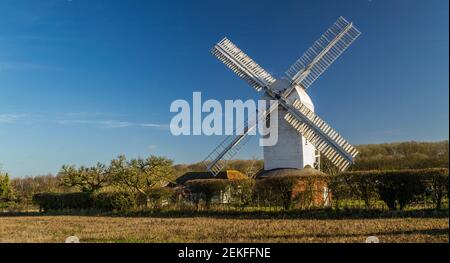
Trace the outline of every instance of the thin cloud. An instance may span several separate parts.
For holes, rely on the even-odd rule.
[[[90,124],[94,123],[92,121],[84,120],[58,120],[57,123],[62,124]]]
[[[161,124],[147,123],[143,123],[141,124],[140,125],[140,126],[145,127],[151,128],[164,129],[169,129],[170,126],[166,124]]]
[[[56,123],[60,125],[75,126],[89,126],[101,128],[116,128],[137,127],[150,128],[157,129],[166,130],[170,128],[170,126],[166,124],[148,123],[140,123],[132,122],[124,120],[120,120],[112,118],[94,118],[81,118],[84,116],[77,116],[80,115],[89,115],[86,113],[68,113],[58,119],[37,120],[37,122],[49,122]],[[12,114],[0,114],[0,123],[13,122],[26,115]],[[103,114],[90,114],[99,117],[102,115],[110,115],[102,113]],[[72,118],[77,117],[79,118]]]
[[[15,122],[21,118],[22,118],[26,115],[24,114],[0,114],[0,123],[11,123]]]
[[[124,121],[119,121],[109,120],[107,121],[100,121],[99,123],[102,127],[107,128],[121,128],[128,127],[133,125],[133,123]]]
[[[78,112],[68,112],[63,114],[65,117],[70,118],[87,118],[91,117],[104,118],[117,118],[125,116],[122,114],[113,113],[97,112],[80,111]]]
[[[94,125],[103,128],[121,128],[128,127],[133,125],[133,123],[125,121],[111,120],[76,120],[70,119],[72,120],[59,120],[58,123],[64,125]]]

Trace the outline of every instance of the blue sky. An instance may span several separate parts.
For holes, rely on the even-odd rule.
[[[0,167],[14,176],[56,173],[63,164],[90,165],[98,161],[107,162],[121,153],[134,157],[152,154],[164,155],[180,163],[201,161],[223,138],[215,136],[172,136],[167,127],[174,114],[169,112],[170,103],[177,99],[191,100],[193,91],[201,91],[204,99],[257,99],[260,95],[212,56],[208,50],[225,35],[276,77],[280,77],[297,58],[341,15],[354,22],[364,34],[314,84],[308,91],[315,104],[316,112],[353,144],[362,144],[410,140],[433,141],[448,139],[449,123],[448,0],[418,1],[405,0],[301,1],[192,1],[44,0],[40,1],[0,0]],[[262,157],[255,136],[237,157],[242,158]]]

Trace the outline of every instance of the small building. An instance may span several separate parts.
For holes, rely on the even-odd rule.
[[[229,203],[231,199],[230,189],[226,187],[220,187],[227,185],[227,182],[235,180],[245,180],[249,178],[246,175],[238,171],[234,170],[227,170],[221,172],[215,176],[209,172],[189,172],[179,177],[175,181],[179,189],[183,189],[185,197],[186,198],[191,201],[196,202],[201,199],[211,199],[210,201],[214,203],[220,203],[222,204]],[[197,189],[202,188],[204,189],[194,193],[192,190],[193,186],[198,186]],[[220,188],[220,191],[214,191],[214,186],[210,187],[215,183],[216,188]],[[213,196],[208,196],[212,194],[210,193],[214,193]]]

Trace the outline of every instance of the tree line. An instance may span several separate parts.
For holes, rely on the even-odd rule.
[[[278,176],[256,180],[251,178],[230,180],[226,179],[196,179],[188,181],[185,185],[177,187],[150,188],[144,195],[139,192],[124,191],[57,193],[43,193],[34,195],[33,200],[44,211],[56,210],[91,209],[103,211],[129,211],[137,208],[141,211],[156,211],[162,209],[176,211],[229,210],[238,210],[251,209],[251,211],[281,209],[285,211],[295,209],[305,210],[328,207],[333,207],[337,210],[350,208],[365,209],[377,209],[402,210],[409,206],[414,209],[433,208],[439,210],[447,206],[449,181],[448,168],[429,168],[426,169],[348,172],[332,176],[328,175]]]
[[[165,186],[174,182],[176,178],[189,171],[205,171],[206,167],[203,163],[185,164],[173,164],[173,161],[165,157],[152,156],[127,160],[125,156],[119,156],[107,165],[99,163],[91,167],[67,165],[63,166],[57,175],[48,175],[20,178],[12,178],[6,173],[0,171],[0,203],[13,202],[19,204],[31,204],[33,195],[44,192],[59,193],[78,192],[93,193],[103,191],[126,191],[138,194],[147,200]],[[377,170],[390,170],[428,168],[448,168],[448,141],[430,143],[414,142],[362,145],[356,146],[360,153],[350,171]],[[250,160],[233,160],[228,162],[226,168],[241,171],[252,179],[263,166],[263,160],[254,159]],[[325,159],[321,159],[321,170],[331,175],[338,173],[335,168]]]

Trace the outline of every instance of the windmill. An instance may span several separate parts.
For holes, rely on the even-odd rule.
[[[245,81],[258,91],[264,91],[264,98],[278,101],[264,112],[260,113],[257,121],[264,121],[274,109],[278,108],[278,143],[273,146],[264,146],[264,171],[280,168],[294,168],[301,169],[308,165],[316,167],[321,154],[332,162],[339,170],[344,171],[353,163],[358,151],[329,125],[314,113],[314,106],[306,91],[313,83],[350,45],[361,33],[350,23],[341,16],[286,72],[287,76],[277,80],[261,67],[229,40],[225,38],[215,45],[211,52]],[[243,129],[244,133],[229,136],[212,151],[205,160],[209,171],[215,175],[221,171],[228,160],[232,159],[248,139],[248,132],[256,128],[257,122],[245,123]]]

